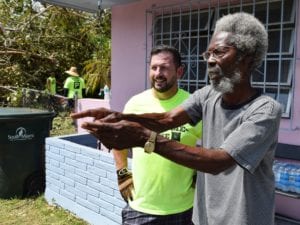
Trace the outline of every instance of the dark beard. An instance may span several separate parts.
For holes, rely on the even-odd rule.
[[[159,86],[159,88],[156,88],[155,85],[155,79],[153,82],[152,80],[151,87],[154,88],[157,92],[162,93],[163,93],[171,89],[175,84],[174,82],[177,82],[177,79],[176,78],[174,79],[169,82],[167,82],[166,78],[164,81],[166,84],[163,86]]]

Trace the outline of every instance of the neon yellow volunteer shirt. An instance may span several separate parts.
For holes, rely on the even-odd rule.
[[[67,78],[64,84],[64,88],[67,89],[68,89],[68,98],[73,98],[76,92],[78,98],[82,98],[82,89],[85,89],[85,83],[83,78],[79,77],[78,77],[71,76]]]
[[[132,168],[134,184],[134,200],[129,203],[132,208],[138,211],[150,214],[159,215],[166,215],[178,213],[188,210],[193,206],[194,189],[191,185],[195,171],[171,161],[155,153],[150,154],[144,153],[144,150],[140,148],[133,148]],[[132,113],[163,112],[168,111],[182,103],[190,95],[186,91],[179,89],[176,95],[167,100],[160,100],[154,97],[151,90],[147,90],[131,98],[125,106],[124,113]],[[195,146],[197,140],[201,137],[202,131],[202,123],[194,127],[188,124],[182,126],[162,133],[160,134],[170,139],[177,140],[186,145]]]
[[[54,77],[48,77],[47,80],[47,90],[48,90],[50,94],[55,95],[56,93],[56,78]],[[48,88],[48,81],[50,84],[50,91]]]

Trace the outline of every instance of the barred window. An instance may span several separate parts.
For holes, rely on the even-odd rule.
[[[181,53],[185,70],[184,76],[179,82],[179,86],[191,93],[209,83],[206,68],[206,64],[201,55],[206,49],[211,38],[215,24],[218,18],[229,13],[242,11],[250,13],[256,16],[265,26],[268,32],[269,38],[269,46],[267,55],[261,66],[252,74],[252,85],[275,99],[281,103],[283,111],[283,117],[289,117],[291,109],[292,101],[295,60],[295,40],[296,0],[243,0],[238,1],[226,0],[213,1],[191,1],[188,3],[164,6],[162,7],[154,7],[147,11],[147,19],[150,14],[152,21],[152,26],[147,28],[147,34],[151,33],[152,40],[147,40],[147,46],[151,47],[160,44],[167,44],[176,47]]]

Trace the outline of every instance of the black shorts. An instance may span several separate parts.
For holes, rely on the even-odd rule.
[[[122,225],[193,225],[192,220],[192,208],[188,210],[181,213],[174,214],[168,215],[153,215],[140,212],[133,209],[128,205],[122,210]]]

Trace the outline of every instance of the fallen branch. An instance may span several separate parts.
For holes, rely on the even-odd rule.
[[[0,86],[0,88],[7,90],[11,92],[16,92],[18,91],[11,89],[16,87],[7,86]]]
[[[56,61],[56,59],[51,57],[44,57],[44,56],[32,53],[29,53],[25,51],[21,50],[9,50],[7,51],[0,51],[0,55],[28,55],[33,58],[35,58],[47,60],[52,61],[50,62],[55,63]]]

